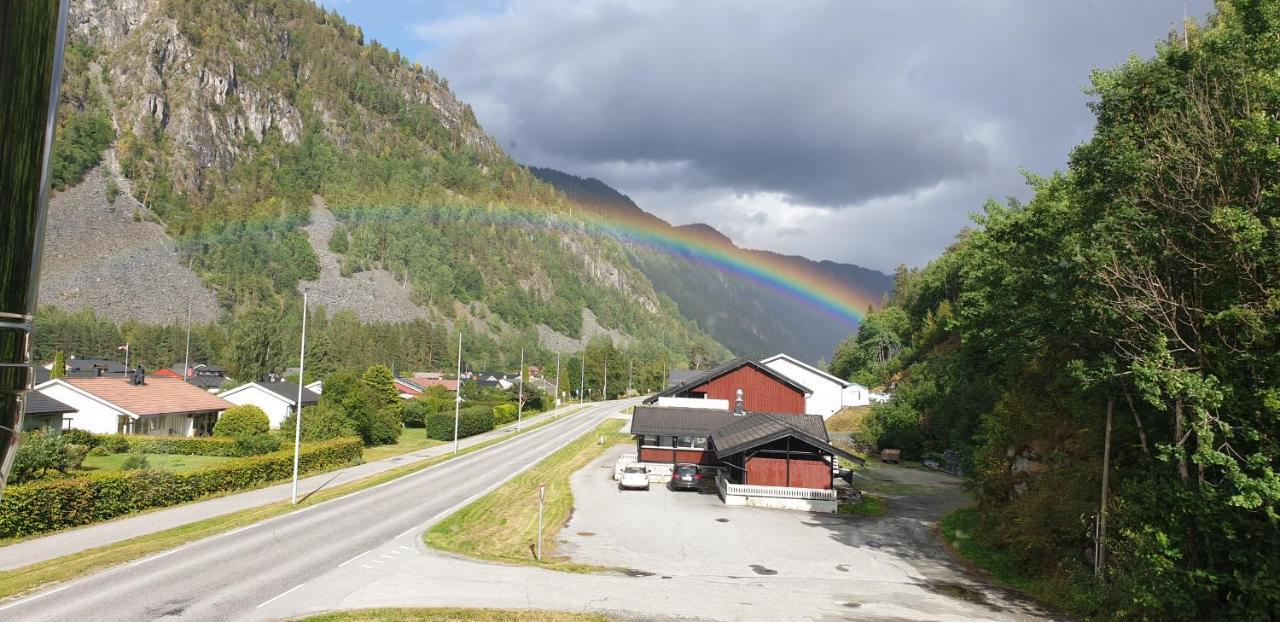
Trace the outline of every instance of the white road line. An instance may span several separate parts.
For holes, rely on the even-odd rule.
[[[361,568],[370,569],[375,569],[375,567],[373,566],[365,565],[361,565]]]
[[[304,584],[300,584],[258,605],[256,608],[261,608],[268,605],[285,596],[301,588]]]
[[[411,533],[420,529],[421,525],[416,526],[412,527],[405,531],[397,535],[394,539],[398,539],[408,535]]]
[[[338,565],[339,568],[343,567],[353,562],[367,554],[373,550],[371,549],[365,551],[342,563]]]
[[[162,553],[137,560],[128,564],[129,567],[140,565],[147,562],[159,559],[178,552],[186,548],[186,546],[182,546]]]
[[[414,549],[410,547],[402,545],[401,544],[399,548],[400,548],[410,552],[414,551]]]
[[[16,606],[21,605],[66,589],[70,587],[70,585],[65,585],[31,597],[8,604],[0,607],[0,611],[2,611]]]

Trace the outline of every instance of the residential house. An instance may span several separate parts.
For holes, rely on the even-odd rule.
[[[420,395],[425,391],[425,388],[413,381],[398,376],[393,378],[393,382],[400,397],[404,399],[411,399]]]
[[[412,375],[412,379],[416,382],[439,380],[444,379],[444,374],[441,372],[416,372]]]
[[[33,390],[26,393],[24,405],[24,416],[22,424],[22,432],[28,432],[41,429],[52,435],[60,434],[64,426],[64,422],[69,422],[69,416],[76,413],[76,408],[52,398],[38,391]]]
[[[682,384],[688,380],[703,373],[704,370],[672,369],[669,371],[666,388],[673,387]]]
[[[236,405],[252,404],[262,409],[267,414],[271,428],[278,428],[283,420],[295,410],[299,393],[299,384],[287,381],[262,381],[248,383],[219,393],[218,397]],[[302,404],[304,408],[318,402],[320,396],[304,387],[301,392]]]
[[[424,379],[420,378],[415,373],[415,378],[414,382],[425,390],[431,387],[436,386],[443,387],[446,391],[453,392],[457,391],[459,381],[456,379],[444,379],[440,378],[432,379]]]
[[[93,358],[79,358],[73,355],[65,358],[65,365],[68,376],[89,377],[94,376],[115,375],[120,378],[126,375],[129,370],[123,363],[117,361]],[[52,361],[42,366],[46,370],[52,370]]]
[[[303,386],[307,389],[318,395],[322,394],[323,384],[323,380],[317,380]]]
[[[786,354],[781,353],[759,361],[764,365],[801,384],[811,390],[805,401],[805,413],[828,418],[846,406],[860,406],[869,404],[869,394],[866,387],[846,381]]]
[[[224,368],[204,363],[191,364],[189,369],[178,363],[170,368],[182,378],[185,373],[186,382],[215,393],[228,379]]]
[[[37,391],[75,409],[75,413],[67,413],[65,426],[97,433],[121,433],[180,436],[196,436],[210,434],[219,414],[232,404],[176,378],[146,377],[138,372],[123,377],[66,377],[49,380],[37,386]]]
[[[838,457],[860,463],[861,459],[831,444],[823,418],[817,415],[750,412],[742,409],[726,410],[641,405],[635,408],[630,429],[636,437],[637,451],[634,459],[648,468],[652,476],[661,481],[668,477],[675,464],[688,463],[701,465],[706,473],[715,473],[717,491],[727,504],[832,512],[836,510],[837,498],[833,483]]]
[[[740,399],[742,411],[803,415],[806,411],[806,398],[813,393],[805,386],[756,360],[744,357],[732,360],[689,377],[679,384],[669,387],[645,400],[644,404],[655,404],[662,398],[700,399],[719,400],[716,407],[722,406],[727,411],[737,408]]]

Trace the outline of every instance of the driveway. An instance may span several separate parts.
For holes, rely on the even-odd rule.
[[[964,619],[1041,619],[1049,614],[1015,594],[989,585],[959,567],[934,534],[932,523],[946,513],[968,503],[957,478],[921,469],[874,464],[859,473],[854,485],[887,498],[887,515],[874,518],[724,506],[713,492],[674,492],[657,483],[648,491],[619,491],[610,477],[615,459],[631,447],[614,448],[572,478],[576,511],[560,538],[557,552],[582,562],[625,568],[674,580],[722,581],[761,580],[782,585],[804,584],[810,596],[857,611],[856,617],[929,620],[954,616]]]

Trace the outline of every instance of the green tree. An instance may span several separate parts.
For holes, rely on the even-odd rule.
[[[224,411],[218,418],[213,431],[216,436],[220,436],[237,438],[268,433],[270,428],[269,418],[262,409],[255,405],[248,404],[234,406]]]
[[[50,378],[60,378],[67,375],[67,370],[64,353],[60,350],[55,354],[52,366],[50,370]]]

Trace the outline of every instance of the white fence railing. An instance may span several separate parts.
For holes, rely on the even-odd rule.
[[[717,478],[717,485],[722,495],[734,495],[752,497],[763,497],[793,499],[820,500],[837,501],[837,495],[835,489],[818,489],[772,486],[745,485],[729,483],[722,472]]]

